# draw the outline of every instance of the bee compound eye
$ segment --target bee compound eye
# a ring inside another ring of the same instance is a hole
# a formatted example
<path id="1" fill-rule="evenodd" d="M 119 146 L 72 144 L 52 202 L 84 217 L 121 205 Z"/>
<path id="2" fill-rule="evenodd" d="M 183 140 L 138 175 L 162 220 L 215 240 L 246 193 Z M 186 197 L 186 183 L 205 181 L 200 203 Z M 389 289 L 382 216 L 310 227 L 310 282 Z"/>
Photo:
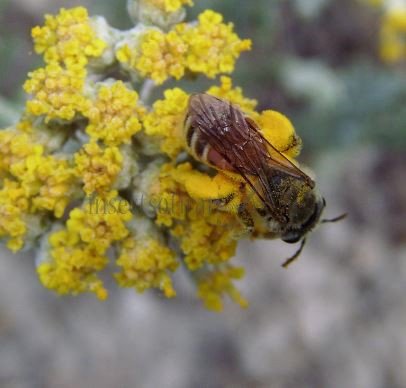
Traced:
<path id="1" fill-rule="evenodd" d="M 298 242 L 302 237 L 302 235 L 298 232 L 289 232 L 283 236 L 282 239 L 284 242 L 293 244 L 294 243 Z"/>

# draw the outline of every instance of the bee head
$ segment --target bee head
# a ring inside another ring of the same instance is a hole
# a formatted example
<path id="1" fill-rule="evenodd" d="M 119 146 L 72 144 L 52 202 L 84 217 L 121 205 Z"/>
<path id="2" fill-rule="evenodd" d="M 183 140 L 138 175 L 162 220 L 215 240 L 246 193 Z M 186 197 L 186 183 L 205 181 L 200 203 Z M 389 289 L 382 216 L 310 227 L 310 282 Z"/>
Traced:
<path id="1" fill-rule="evenodd" d="M 292 204 L 290 211 L 291 217 L 286 229 L 282 236 L 282 240 L 288 243 L 295 243 L 304 238 L 304 237 L 319 221 L 321 215 L 326 205 L 326 202 L 324 198 L 311 192 L 312 195 L 307 195 L 304 201 L 304 204 L 298 204 L 296 203 Z"/>

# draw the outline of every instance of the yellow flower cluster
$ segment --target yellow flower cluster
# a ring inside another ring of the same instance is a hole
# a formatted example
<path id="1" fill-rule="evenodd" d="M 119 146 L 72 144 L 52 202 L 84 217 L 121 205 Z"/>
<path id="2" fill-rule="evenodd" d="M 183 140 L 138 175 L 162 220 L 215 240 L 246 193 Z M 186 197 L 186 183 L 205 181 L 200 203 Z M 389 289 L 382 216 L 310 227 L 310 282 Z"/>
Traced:
<path id="1" fill-rule="evenodd" d="M 164 95 L 164 99 L 155 101 L 153 105 L 150 113 L 146 115 L 143 122 L 145 133 L 150 136 L 157 137 L 160 139 L 160 150 L 171 157 L 176 157 L 184 147 L 183 130 L 183 121 L 184 113 L 188 103 L 189 95 L 179 88 L 165 90 Z"/>
<path id="2" fill-rule="evenodd" d="M 93 292 L 101 300 L 107 299 L 108 293 L 104 287 L 102 282 L 95 273 L 104 269 L 108 262 L 107 257 L 99 252 L 95 245 L 75 243 L 75 236 L 73 236 L 66 230 L 62 230 L 54 233 L 50 236 L 50 261 L 43 262 L 37 268 L 37 272 L 40 280 L 43 286 L 56 292 L 61 295 L 68 294 L 76 295 L 85 292 Z"/>
<path id="3" fill-rule="evenodd" d="M 76 180 L 75 174 L 68 161 L 49 155 L 44 157 L 42 150 L 28 156 L 19 162 L 12 165 L 9 170 L 14 177 L 19 180 L 21 187 L 32 202 L 32 211 L 41 210 L 52 211 L 56 217 L 61 218 L 73 192 L 74 185 Z"/>
<path id="4" fill-rule="evenodd" d="M 210 310 L 221 311 L 223 297 L 227 296 L 243 307 L 248 305 L 232 283 L 243 276 L 243 270 L 232 266 L 238 240 L 246 230 L 241 221 L 241 205 L 247 202 L 255 209 L 259 201 L 238 174 L 217 171 L 193 159 L 186 151 L 183 125 L 190 94 L 177 87 L 163 91 L 163 97 L 147 107 L 149 79 L 139 94 L 134 89 L 143 76 L 161 84 L 170 77 L 179 79 L 190 73 L 200 73 L 212 78 L 219 74 L 231 73 L 240 53 L 250 48 L 250 40 L 240 40 L 233 30 L 233 25 L 224 23 L 221 15 L 211 10 L 204 11 L 195 23 L 177 23 L 185 13 L 176 11 L 192 0 L 143 0 L 145 5 L 140 24 L 130 31 L 113 32 L 106 22 L 96 24 L 82 7 L 62 11 L 56 16 L 46 16 L 45 25 L 32 30 L 36 52 L 44 55 L 45 66 L 30 73 L 23 89 L 32 95 L 19 124 L 0 133 L 0 237 L 14 251 L 26 246 L 27 240 L 37 242 L 38 274 L 43 286 L 61 294 L 93 293 L 101 300 L 108 294 L 99 274 L 111 260 L 120 268 L 114 276 L 118 285 L 142 292 L 151 288 L 159 289 L 168 298 L 176 295 L 171 276 L 181 262 L 196 282 L 198 296 Z M 272 111 L 256 112 L 256 101 L 245 97 L 241 88 L 233 86 L 231 78 L 222 75 L 219 84 L 210 87 L 206 92 L 236 104 L 260 126 L 266 139 L 292 159 L 300 152 L 300 142 L 290 121 L 280 113 Z M 137 191 L 159 200 L 151 215 L 140 205 L 131 213 L 130 198 L 136 198 Z M 113 57 L 114 50 L 118 61 L 114 65 L 95 58 Z M 117 69 L 124 81 L 112 79 Z M 160 30 L 166 26 L 173 26 L 166 32 Z"/>
<path id="5" fill-rule="evenodd" d="M 393 63 L 403 61 L 406 59 L 406 6 L 402 8 L 394 8 L 387 11 L 383 18 L 380 34 L 381 40 L 381 47 L 380 52 L 383 60 L 389 63 Z"/>
<path id="6" fill-rule="evenodd" d="M 197 17 L 199 22 L 195 27 L 185 28 L 184 35 L 184 39 L 189 47 L 186 60 L 188 69 L 193 72 L 206 74 L 210 79 L 221 73 L 231 73 L 234 69 L 234 65 L 241 52 L 251 49 L 251 41 L 247 39 L 241 41 L 233 31 L 233 23 L 224 24 L 222 15 L 213 11 L 207 10 Z"/>
<path id="7" fill-rule="evenodd" d="M 220 73 L 229 73 L 233 71 L 235 62 L 241 52 L 250 49 L 251 44 L 250 40 L 240 40 L 234 32 L 232 23 L 224 24 L 222 16 L 214 11 L 208 10 L 200 14 L 197 25 L 183 23 L 177 25 L 167 33 L 156 30 L 150 30 L 145 33 L 137 49 L 133 50 L 126 44 L 117 51 L 117 58 L 120 62 L 127 63 L 144 77 L 151 77 L 157 84 L 161 84 L 169 77 L 180 79 L 188 71 L 196 73 L 202 73 L 211 78 Z"/>
<path id="8" fill-rule="evenodd" d="M 158 30 L 149 30 L 143 36 L 139 46 L 138 50 L 134 51 L 126 44 L 117 51 L 117 59 L 121 62 L 126 63 L 132 68 L 136 69 L 144 77 L 151 77 L 157 84 L 161 84 L 169 77 L 173 77 L 179 80 L 184 74 L 185 70 L 184 57 L 187 50 L 187 46 L 183 41 L 182 37 L 174 30 L 166 34 Z"/>
<path id="9" fill-rule="evenodd" d="M 194 3 L 190 0 L 143 0 L 163 11 L 169 13 L 174 12 L 181 8 L 182 6 L 187 5 L 191 6 Z"/>
<path id="10" fill-rule="evenodd" d="M 3 186 L 0 192 L 0 238 L 7 238 L 7 247 L 14 252 L 20 249 L 24 243 L 24 239 L 27 229 L 25 217 L 29 208 L 29 200 L 23 188 L 16 182 L 6 179 L 3 181 Z"/>
<path id="11" fill-rule="evenodd" d="M 105 147 L 104 149 L 94 141 L 85 144 L 79 152 L 75 154 L 75 171 L 78 177 L 81 177 L 84 185 L 84 190 L 87 195 L 90 195 L 95 192 L 101 196 L 105 196 L 113 186 L 118 176 L 122 169 L 123 161 L 123 157 L 120 151 L 117 147 Z"/>
<path id="12" fill-rule="evenodd" d="M 104 300 L 107 296 L 107 291 L 96 273 L 104 269 L 108 262 L 106 254 L 107 249 L 115 242 L 126 238 L 129 232 L 125 224 L 132 217 L 129 211 L 118 212 L 104 211 L 96 211 L 96 202 L 87 202 L 83 208 L 76 208 L 71 211 L 65 228 L 52 232 L 48 239 L 49 247 L 48 257 L 43 258 L 37 269 L 40 280 L 45 287 L 53 290 L 60 294 L 76 294 L 84 292 L 94 292 L 98 298 Z M 113 191 L 109 195 L 104 203 L 113 203 L 110 201 L 124 201 Z"/>
<path id="13" fill-rule="evenodd" d="M 61 217 L 74 191 L 76 177 L 68 161 L 61 157 L 50 155 L 44 155 L 44 146 L 33 142 L 30 134 L 14 129 L 0 131 L 0 154 L 1 158 L 0 171 L 3 179 L 0 200 L 0 206 L 2 214 L 2 223 L 0 235 L 4 237 L 11 237 L 8 246 L 15 251 L 21 248 L 24 243 L 23 239 L 27 230 L 26 221 L 30 214 L 45 211 L 52 212 L 57 217 Z"/>
<path id="14" fill-rule="evenodd" d="M 172 282 L 168 272 L 172 272 L 176 270 L 179 264 L 175 257 L 175 253 L 156 239 L 148 235 L 140 236 L 135 235 L 124 240 L 120 246 L 120 255 L 115 263 L 122 268 L 121 272 L 117 273 L 115 277 L 119 285 L 123 287 L 133 287 L 139 292 L 143 292 L 147 289 L 152 288 L 158 288 L 163 291 L 164 295 L 169 298 L 176 295 Z"/>
<path id="15" fill-rule="evenodd" d="M 72 120 L 76 115 L 89 109 L 90 103 L 83 93 L 86 73 L 85 68 L 72 66 L 68 68 L 61 67 L 59 64 L 53 63 L 48 65 L 44 68 L 40 68 L 28 74 L 29 78 L 24 85 L 24 90 L 34 96 L 32 100 L 27 101 L 26 106 L 27 112 L 35 116 L 45 116 L 47 122 L 52 119 Z"/>
<path id="16" fill-rule="evenodd" d="M 46 66 L 29 73 L 29 78 L 24 85 L 24 90 L 33 96 L 32 100 L 27 101 L 26 108 L 27 112 L 35 116 L 40 116 L 44 115 L 47 121 L 54 119 L 72 120 L 78 114 L 87 111 L 89 107 L 89 102 L 84 94 L 84 88 L 87 72 L 86 67 L 89 58 L 101 56 L 107 44 L 96 37 L 96 33 L 91 26 L 86 9 L 81 6 L 70 10 L 62 9 L 57 16 L 45 15 L 45 26 L 33 28 L 32 35 L 36 52 L 44 55 Z"/>
<path id="17" fill-rule="evenodd" d="M 10 166 L 23 160 L 24 158 L 33 153 L 38 153 L 42 152 L 42 146 L 39 144 L 33 144 L 29 134 L 24 132 L 13 129 L 8 129 L 0 131 L 0 177 L 2 178 L 6 176 L 9 171 Z"/>
<path id="18" fill-rule="evenodd" d="M 123 82 L 118 81 L 110 85 L 101 85 L 98 91 L 97 98 L 92 103 L 88 110 L 83 114 L 89 119 L 89 123 L 85 130 L 92 138 L 102 140 L 105 144 L 113 146 L 119 145 L 123 143 L 130 143 L 132 136 L 142 129 L 139 119 L 144 114 L 145 110 L 142 106 L 138 104 L 138 96 L 137 92 L 126 87 Z"/>
<path id="19" fill-rule="evenodd" d="M 37 26 L 32 29 L 32 35 L 35 51 L 39 54 L 43 54 L 46 63 L 64 63 L 68 68 L 72 65 L 76 66 L 78 65 L 85 66 L 89 57 L 97 57 L 101 55 L 106 47 L 106 43 L 96 37 L 95 33 L 91 26 L 87 11 L 84 7 L 77 7 L 72 9 L 68 10 L 62 8 L 57 16 L 49 15 L 45 15 L 45 25 L 41 27 Z"/>
<path id="20" fill-rule="evenodd" d="M 189 270 L 194 271 L 208 264 L 218 265 L 229 260 L 235 255 L 237 243 L 236 232 L 240 229 L 240 225 L 234 217 L 228 214 L 213 211 L 212 213 L 203 218 L 200 213 L 194 217 L 190 217 L 186 223 L 178 223 L 171 231 L 173 236 L 177 238 L 182 251 L 184 255 L 184 260 Z"/>
<path id="21" fill-rule="evenodd" d="M 197 294 L 198 298 L 202 299 L 204 304 L 207 309 L 218 312 L 223 311 L 223 305 L 222 296 L 227 295 L 236 303 L 240 305 L 243 308 L 248 307 L 248 302 L 233 284 L 231 281 L 241 279 L 244 275 L 244 268 L 229 266 L 230 265 L 211 271 L 199 278 L 198 283 Z"/>

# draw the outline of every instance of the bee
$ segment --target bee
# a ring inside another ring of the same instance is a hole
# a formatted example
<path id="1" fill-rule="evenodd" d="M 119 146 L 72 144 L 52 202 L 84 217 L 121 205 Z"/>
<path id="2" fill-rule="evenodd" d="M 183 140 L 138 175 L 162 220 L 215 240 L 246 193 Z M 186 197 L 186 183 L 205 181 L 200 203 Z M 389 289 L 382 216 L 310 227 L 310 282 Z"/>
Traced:
<path id="1" fill-rule="evenodd" d="M 306 236 L 320 221 L 321 215 L 326 205 L 326 201 L 320 194 L 313 180 L 273 146 L 263 135 L 258 125 L 237 106 L 225 100 L 206 94 L 195 94 L 190 97 L 184 124 L 185 138 L 189 153 L 197 160 L 219 171 L 236 174 L 242 178 L 243 186 L 247 185 L 257 197 L 261 205 L 254 208 L 255 215 L 250 212 L 246 202 L 239 205 L 238 216 L 254 237 L 260 235 L 266 238 L 281 238 L 284 242 L 291 243 L 302 242 L 296 253 L 281 265 L 285 268 L 300 255 L 306 240 Z M 254 226 L 257 218 L 265 225 L 265 232 L 261 233 L 256 232 Z M 344 215 L 332 220 L 324 220 L 323 222 L 340 220 Z"/>

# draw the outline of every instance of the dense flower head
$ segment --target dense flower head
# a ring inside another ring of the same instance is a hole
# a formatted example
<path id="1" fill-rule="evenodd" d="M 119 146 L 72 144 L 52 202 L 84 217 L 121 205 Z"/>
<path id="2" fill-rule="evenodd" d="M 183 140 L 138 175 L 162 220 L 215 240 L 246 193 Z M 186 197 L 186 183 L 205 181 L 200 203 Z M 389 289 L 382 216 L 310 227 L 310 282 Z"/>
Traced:
<path id="1" fill-rule="evenodd" d="M 406 3 L 402 0 L 362 0 L 371 6 L 376 7 L 381 16 L 380 20 L 379 41 L 379 53 L 382 60 L 387 63 L 390 64 L 404 63 L 406 59 Z"/>
<path id="2" fill-rule="evenodd" d="M 234 190 L 235 186 L 231 183 L 223 185 L 208 176 L 193 169 L 189 162 L 175 166 L 167 164 L 162 167 L 159 179 L 159 187 L 152 190 L 159 190 L 159 196 L 161 200 L 161 205 L 158 210 L 157 223 L 166 225 L 174 238 L 178 241 L 185 263 L 190 270 L 194 271 L 208 264 L 218 264 L 226 262 L 234 256 L 237 244 L 236 233 L 240 232 L 241 226 L 234 213 L 228 214 L 217 209 L 210 199 L 222 197 L 226 190 Z"/>
<path id="3" fill-rule="evenodd" d="M 34 42 L 35 51 L 39 54 L 43 54 L 45 62 L 50 63 L 63 63 L 68 66 L 80 64 L 85 65 L 89 57 L 96 57 L 101 55 L 106 46 L 105 42 L 96 37 L 95 31 L 92 28 L 87 11 L 84 7 L 78 7 L 67 10 L 62 8 L 57 16 L 49 15 L 45 15 L 45 25 L 41 27 L 37 26 L 32 29 L 32 35 Z"/>
<path id="4" fill-rule="evenodd" d="M 22 238 L 25 234 L 26 230 L 24 219 L 30 214 L 43 211 L 52 212 L 56 218 L 63 215 L 73 193 L 76 178 L 67 160 L 49 155 L 43 155 L 44 147 L 38 144 L 34 145 L 29 141 L 24 133 L 20 134 L 4 131 L 0 135 L 1 152 L 4 156 L 3 165 L 9 178 L 4 180 L 3 184 L 1 201 L 3 213 L 3 225 L 14 225 L 10 227 L 3 226 L 3 235 L 9 229 L 9 235 L 13 238 L 10 243 L 15 251 L 24 245 Z M 20 238 L 16 240 L 16 232 Z M 17 229 L 15 225 L 19 225 Z"/>
<path id="5" fill-rule="evenodd" d="M 93 141 L 86 144 L 75 155 L 75 171 L 78 177 L 81 177 L 84 186 L 83 188 L 86 194 L 89 195 L 95 192 L 102 195 L 108 192 L 114 185 L 118 176 L 121 171 L 123 163 L 123 157 L 120 151 L 117 147 L 101 147 L 97 142 Z"/>
<path id="6" fill-rule="evenodd" d="M 32 30 L 36 52 L 44 55 L 45 66 L 29 73 L 23 89 L 31 96 L 18 123 L 0 132 L 0 238 L 12 251 L 35 248 L 38 277 L 45 287 L 59 294 L 93 293 L 103 301 L 109 294 L 99 273 L 116 265 L 113 277 L 118 285 L 140 292 L 158 288 L 167 299 L 176 296 L 173 273 L 181 269 L 188 272 L 196 285 L 198 298 L 211 310 L 220 311 L 223 307 L 223 298 L 227 297 L 244 308 L 248 304 L 233 284 L 243 277 L 243 269 L 233 266 L 233 260 L 238 242 L 248 230 L 241 219 L 241 211 L 255 211 L 263 204 L 238 173 L 215 169 L 191 156 L 186 143 L 184 121 L 191 93 L 178 86 L 157 91 L 161 97 L 150 102 L 154 88 L 169 79 L 192 78 L 201 75 L 211 78 L 221 76 L 205 92 L 239 106 L 246 116 L 255 121 L 266 140 L 287 157 L 293 159 L 299 153 L 301 143 L 291 122 L 280 113 L 271 110 L 256 112 L 256 100 L 247 97 L 227 74 L 231 73 L 240 54 L 250 48 L 250 40 L 242 40 L 236 35 L 232 23 L 225 23 L 219 13 L 207 9 L 193 22 L 183 22 L 183 5 L 191 5 L 191 0 L 134 0 L 129 2 L 129 12 L 138 25 L 127 31 L 114 30 L 103 18 L 90 18 L 84 8 L 63 9 L 56 17 L 47 15 L 44 26 Z"/>
<path id="7" fill-rule="evenodd" d="M 6 175 L 12 165 L 17 163 L 33 153 L 41 153 L 43 148 L 42 145 L 33 143 L 31 140 L 30 135 L 24 132 L 12 128 L 3 130 L 0 133 L 0 176 Z"/>
<path id="8" fill-rule="evenodd" d="M 0 191 L 0 238 L 7 238 L 7 247 L 13 251 L 19 250 L 24 245 L 24 237 L 27 230 L 27 226 L 24 219 L 29 207 L 29 199 L 26 194 L 24 189 L 17 182 L 5 179 L 3 183 L 3 187 Z"/>
<path id="9" fill-rule="evenodd" d="M 170 275 L 170 273 L 175 271 L 180 264 L 176 259 L 176 254 L 156 238 L 148 235 L 136 235 L 126 238 L 120 245 L 120 254 L 116 263 L 122 270 L 114 276 L 119 284 L 124 287 L 133 287 L 139 292 L 143 292 L 150 288 L 157 288 L 163 291 L 164 295 L 169 298 L 176 295 Z"/>
<path id="10" fill-rule="evenodd" d="M 392 63 L 403 61 L 406 59 L 406 6 L 403 8 L 396 8 L 388 10 L 383 18 L 380 35 L 381 35 L 381 48 L 380 50 L 382 59 L 387 62 Z"/>
<path id="11" fill-rule="evenodd" d="M 72 209 L 65 226 L 44 236 L 46 249 L 39 257 L 40 263 L 37 270 L 41 281 L 45 287 L 52 289 L 60 294 L 88 292 L 94 292 L 100 300 L 107 298 L 107 291 L 96 273 L 105 268 L 108 263 L 107 250 L 114 242 L 125 239 L 129 232 L 125 224 L 131 217 L 131 213 L 127 211 L 122 212 L 96 211 L 97 202 L 85 202 L 84 207 Z M 117 197 L 117 192 L 112 191 L 108 197 L 108 201 L 123 200 Z"/>
<path id="12" fill-rule="evenodd" d="M 146 0 L 147 2 L 156 7 L 168 13 L 177 11 L 180 8 L 185 5 L 193 5 L 193 4 L 192 0 Z"/>
<path id="13" fill-rule="evenodd" d="M 128 63 L 128 65 L 138 71 L 142 77 L 151 77 L 156 83 L 161 84 L 169 77 L 173 77 L 178 80 L 185 74 L 185 53 L 187 49 L 187 45 L 183 41 L 180 35 L 175 31 L 171 31 L 166 34 L 158 30 L 149 30 L 143 36 L 136 51 L 132 51 L 128 45 L 125 45 L 117 51 L 117 57 L 120 62 Z"/>
<path id="14" fill-rule="evenodd" d="M 189 47 L 187 54 L 187 66 L 192 72 L 203 73 L 213 79 L 218 73 L 231 73 L 234 69 L 235 60 L 237 59 L 241 52 L 251 49 L 251 41 L 246 39 L 241 41 L 233 31 L 233 23 L 224 24 L 222 15 L 211 10 L 207 10 L 198 16 L 198 25 L 186 29 L 184 33 L 184 38 Z"/>
<path id="15" fill-rule="evenodd" d="M 44 156 L 41 152 L 37 152 L 10 166 L 10 173 L 16 177 L 20 182 L 21 186 L 32 201 L 33 211 L 37 210 L 45 210 L 52 211 L 57 218 L 62 217 L 66 207 L 71 199 L 72 191 L 76 178 L 74 173 L 68 161 L 52 155 Z"/>
<path id="16" fill-rule="evenodd" d="M 198 282 L 197 297 L 203 300 L 203 302 L 207 309 L 215 311 L 222 311 L 223 307 L 223 296 L 225 295 L 229 296 L 232 300 L 243 308 L 249 307 L 247 301 L 233 284 L 233 280 L 241 279 L 244 275 L 244 269 L 239 267 L 225 266 L 212 271 L 210 271 L 199 278 Z"/>
<path id="17" fill-rule="evenodd" d="M 40 263 L 37 269 L 38 275 L 41 282 L 44 286 L 62 295 L 67 294 L 76 294 L 84 292 L 94 292 L 98 298 L 102 300 L 107 297 L 107 291 L 104 287 L 102 282 L 96 273 L 105 268 L 108 262 L 108 258 L 97 249 L 97 245 L 82 243 L 77 240 L 77 236 L 73 235 L 69 230 L 63 229 L 52 233 L 49 237 L 49 257 L 44 261 Z"/>
<path id="18" fill-rule="evenodd" d="M 240 40 L 234 32 L 232 23 L 224 25 L 222 15 L 208 9 L 200 15 L 197 24 L 190 24 L 184 23 L 178 24 L 170 31 L 166 33 L 159 30 L 149 30 L 143 35 L 137 48 L 132 49 L 127 45 L 122 46 L 117 52 L 117 57 L 120 62 L 127 63 L 144 77 L 150 77 L 158 84 L 162 84 L 167 78 L 172 77 L 176 79 L 183 77 L 186 71 L 204 74 L 210 78 L 214 78 L 219 73 L 231 73 L 234 69 L 235 62 L 241 52 L 249 50 L 252 43 L 248 40 Z"/>
<path id="19" fill-rule="evenodd" d="M 183 124 L 182 120 L 188 103 L 189 95 L 179 88 L 165 90 L 163 99 L 155 101 L 150 112 L 146 116 L 144 120 L 144 129 L 146 134 L 153 137 L 159 137 L 161 151 L 172 157 L 176 156 L 184 148 L 184 140 L 182 135 L 183 131 Z"/>
<path id="20" fill-rule="evenodd" d="M 184 254 L 184 259 L 187 266 L 191 271 L 198 269 L 207 264 L 218 264 L 229 261 L 235 255 L 237 243 L 235 236 L 235 229 L 231 227 L 234 222 L 234 226 L 237 230 L 239 226 L 237 221 L 230 216 L 213 212 L 214 213 L 205 218 L 197 217 L 183 224 L 179 224 L 172 230 L 172 234 L 178 239 L 181 249 Z M 210 245 L 210 250 L 206 249 Z"/>
<path id="21" fill-rule="evenodd" d="M 144 113 L 144 108 L 138 104 L 138 93 L 130 89 L 120 80 L 111 84 L 103 84 L 98 89 L 96 98 L 84 114 L 89 119 L 89 123 L 85 130 L 92 138 L 102 140 L 105 144 L 114 146 L 124 143 L 130 143 L 131 137 L 141 129 L 140 118 Z"/>
<path id="22" fill-rule="evenodd" d="M 80 67 L 76 68 L 72 67 L 68 69 L 62 67 L 56 63 L 48 64 L 45 68 L 40 68 L 28 74 L 29 78 L 24 85 L 24 90 L 28 93 L 33 95 L 33 98 L 26 103 L 26 109 L 28 113 L 37 116 L 44 116 L 47 121 L 54 119 L 72 120 L 78 114 L 88 110 L 90 102 L 84 94 L 86 71 Z"/>

